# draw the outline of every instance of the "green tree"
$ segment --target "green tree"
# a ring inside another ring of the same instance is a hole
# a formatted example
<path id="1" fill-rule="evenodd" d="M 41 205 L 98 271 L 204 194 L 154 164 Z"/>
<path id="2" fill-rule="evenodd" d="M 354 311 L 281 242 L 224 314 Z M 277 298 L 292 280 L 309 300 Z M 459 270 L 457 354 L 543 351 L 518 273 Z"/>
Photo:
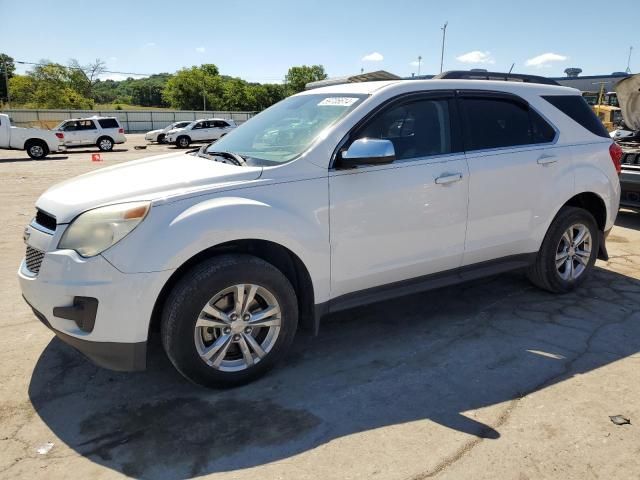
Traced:
<path id="1" fill-rule="evenodd" d="M 310 66 L 302 65 L 289 68 L 286 78 L 287 90 L 288 94 L 294 94 L 303 91 L 307 83 L 326 79 L 327 75 L 322 65 L 314 65 Z"/>
<path id="2" fill-rule="evenodd" d="M 15 66 L 14 59 L 8 55 L 0 52 L 0 100 L 3 100 L 7 98 L 8 86 L 5 79 L 11 80 L 14 75 L 15 71 Z M 6 70 L 6 76 L 5 73 L 5 68 Z"/>
<path id="3" fill-rule="evenodd" d="M 218 68 L 212 64 L 206 64 L 199 66 L 194 66 L 180 70 L 168 80 L 163 92 L 163 98 L 170 105 L 175 108 L 190 110 L 198 110 L 203 109 L 206 100 L 206 110 L 217 110 L 221 109 L 223 92 L 223 80 L 219 74 Z"/>

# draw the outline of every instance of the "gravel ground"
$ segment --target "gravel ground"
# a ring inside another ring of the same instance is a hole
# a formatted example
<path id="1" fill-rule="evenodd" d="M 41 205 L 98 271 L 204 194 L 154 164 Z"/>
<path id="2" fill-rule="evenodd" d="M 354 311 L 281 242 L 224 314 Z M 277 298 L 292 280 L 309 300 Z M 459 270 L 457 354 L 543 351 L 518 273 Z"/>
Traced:
<path id="1" fill-rule="evenodd" d="M 142 151 L 132 147 L 145 144 L 141 135 L 129 135 L 129 142 L 102 156 L 103 162 L 91 162 L 91 150 L 74 151 L 35 163 L 20 151 L 0 151 L 0 215 L 6 228 L 0 235 L 0 299 L 5 313 L 0 319 L 0 478 L 115 478 L 122 477 L 178 479 L 200 476 L 240 479 L 369 479 L 471 478 L 476 479 L 625 479 L 640 478 L 640 381 L 640 215 L 622 212 L 609 240 L 610 262 L 598 262 L 596 271 L 582 289 L 562 297 L 534 289 L 519 272 L 343 312 L 324 321 L 318 338 L 300 334 L 286 364 L 252 385 L 225 391 L 206 390 L 187 383 L 171 368 L 156 341 L 151 344 L 148 371 L 134 374 L 115 373 L 95 367 L 57 339 L 36 320 L 21 298 L 15 272 L 24 253 L 22 230 L 34 214 L 34 201 L 48 186 L 78 174 L 173 148 L 153 145 Z M 608 418 L 617 414 L 631 419 L 631 425 L 616 425 Z"/>

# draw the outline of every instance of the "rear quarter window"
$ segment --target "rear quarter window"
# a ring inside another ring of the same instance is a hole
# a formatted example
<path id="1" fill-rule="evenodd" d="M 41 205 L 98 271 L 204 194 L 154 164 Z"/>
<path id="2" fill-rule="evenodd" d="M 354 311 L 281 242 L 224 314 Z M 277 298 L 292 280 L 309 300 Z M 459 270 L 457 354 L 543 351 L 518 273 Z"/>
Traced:
<path id="1" fill-rule="evenodd" d="M 110 118 L 106 119 L 99 119 L 98 121 L 101 127 L 105 129 L 112 128 L 119 128 L 119 125 L 116 119 Z"/>
<path id="2" fill-rule="evenodd" d="M 607 138 L 610 138 L 607 130 L 592 110 L 585 99 L 579 95 L 551 95 L 541 97 L 571 118 L 580 125 L 596 135 Z"/>

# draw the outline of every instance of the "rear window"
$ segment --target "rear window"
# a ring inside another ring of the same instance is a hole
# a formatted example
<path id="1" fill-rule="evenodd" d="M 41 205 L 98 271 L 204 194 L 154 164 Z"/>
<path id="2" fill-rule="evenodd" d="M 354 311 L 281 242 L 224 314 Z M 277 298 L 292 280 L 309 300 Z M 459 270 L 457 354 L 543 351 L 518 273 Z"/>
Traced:
<path id="1" fill-rule="evenodd" d="M 107 118 L 105 119 L 99 119 L 98 121 L 101 127 L 105 129 L 110 128 L 119 128 L 119 124 L 115 118 Z"/>
<path id="2" fill-rule="evenodd" d="M 556 95 L 552 96 L 543 96 L 543 98 L 579 124 L 596 135 L 607 138 L 609 138 L 609 133 L 582 96 L 576 95 Z"/>

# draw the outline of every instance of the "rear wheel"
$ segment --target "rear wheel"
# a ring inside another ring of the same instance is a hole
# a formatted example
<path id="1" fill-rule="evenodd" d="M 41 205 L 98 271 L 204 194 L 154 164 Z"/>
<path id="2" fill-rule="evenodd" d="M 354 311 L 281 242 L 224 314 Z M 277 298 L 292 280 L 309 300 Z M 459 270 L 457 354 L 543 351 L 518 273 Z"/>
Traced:
<path id="1" fill-rule="evenodd" d="M 45 158 L 49 151 L 47 146 L 45 142 L 40 140 L 33 140 L 28 142 L 25 146 L 25 148 L 29 157 L 35 160 L 39 160 Z"/>
<path id="2" fill-rule="evenodd" d="M 571 291 L 584 281 L 592 269 L 597 257 L 599 246 L 598 228 L 595 220 L 589 212 L 583 209 L 574 207 L 564 207 L 558 214 L 550 226 L 536 259 L 529 271 L 529 278 L 536 286 L 552 292 L 559 293 Z"/>
<path id="3" fill-rule="evenodd" d="M 114 145 L 114 141 L 109 137 L 102 137 L 97 140 L 96 146 L 102 151 L 110 151 L 112 150 Z"/>
<path id="4" fill-rule="evenodd" d="M 297 326 L 298 315 L 296 295 L 287 278 L 272 265 L 258 258 L 247 255 L 225 255 L 208 260 L 189 271 L 169 295 L 163 311 L 161 328 L 163 345 L 170 360 L 180 373 L 193 382 L 207 386 L 232 386 L 245 383 L 262 375 L 284 356 L 294 337 Z"/>
<path id="5" fill-rule="evenodd" d="M 186 148 L 190 145 L 191 141 L 189 137 L 187 136 L 179 136 L 176 141 L 176 145 L 181 148 Z"/>

